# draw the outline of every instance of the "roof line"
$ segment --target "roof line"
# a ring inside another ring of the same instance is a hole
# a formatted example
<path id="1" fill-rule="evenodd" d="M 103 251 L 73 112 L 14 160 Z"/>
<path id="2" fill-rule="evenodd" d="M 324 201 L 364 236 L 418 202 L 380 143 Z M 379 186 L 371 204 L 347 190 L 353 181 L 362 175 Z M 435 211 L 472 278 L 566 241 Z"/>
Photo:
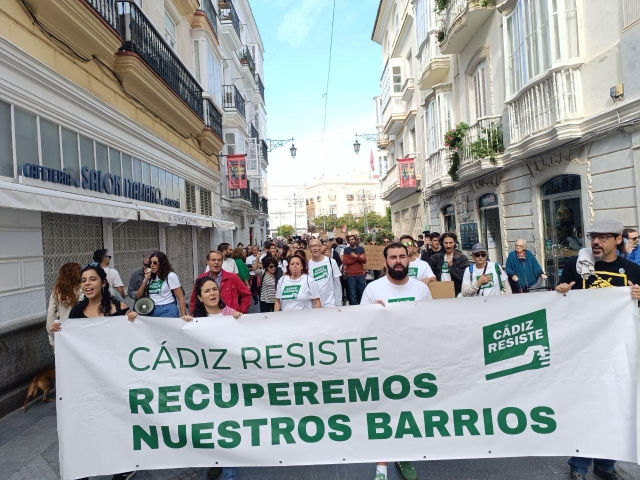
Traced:
<path id="1" fill-rule="evenodd" d="M 380 13 L 382 4 L 384 0 L 380 0 L 380 2 L 377 11 L 376 17 L 375 19 L 372 33 L 371 38 L 372 41 L 376 41 L 374 39 L 375 32 L 379 18 Z"/>

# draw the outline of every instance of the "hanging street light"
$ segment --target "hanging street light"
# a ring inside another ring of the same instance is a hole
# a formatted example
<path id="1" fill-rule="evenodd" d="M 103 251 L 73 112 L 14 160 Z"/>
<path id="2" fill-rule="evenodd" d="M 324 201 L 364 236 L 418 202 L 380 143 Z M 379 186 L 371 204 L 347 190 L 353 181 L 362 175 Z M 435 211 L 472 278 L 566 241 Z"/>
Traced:
<path id="1" fill-rule="evenodd" d="M 290 152 L 292 159 L 295 159 L 296 157 L 297 151 L 297 147 L 296 149 L 295 144 L 292 144 L 291 148 L 290 146 Z M 293 142 L 293 139 L 292 140 Z"/>
<path id="2" fill-rule="evenodd" d="M 377 142 L 380 135 L 376 134 L 357 134 L 356 132 L 355 137 L 355 141 L 353 145 L 355 154 L 359 154 L 360 149 L 361 145 L 359 141 L 358 142 L 358 137 L 362 137 L 365 141 L 373 142 Z"/>
<path id="3" fill-rule="evenodd" d="M 294 143 L 294 138 L 289 139 L 281 140 L 276 140 L 268 139 L 269 145 L 268 152 L 271 152 L 273 149 L 281 147 L 285 145 L 290 142 L 292 143 L 290 150 L 291 157 L 294 159 L 296 158 L 297 150 Z"/>

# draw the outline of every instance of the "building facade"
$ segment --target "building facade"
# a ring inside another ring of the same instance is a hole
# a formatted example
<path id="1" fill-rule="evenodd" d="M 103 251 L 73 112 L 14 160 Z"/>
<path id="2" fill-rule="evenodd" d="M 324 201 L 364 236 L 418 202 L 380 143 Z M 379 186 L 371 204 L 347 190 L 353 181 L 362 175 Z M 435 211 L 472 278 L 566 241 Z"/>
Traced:
<path id="1" fill-rule="evenodd" d="M 380 81 L 380 95 L 374 98 L 378 136 L 378 158 L 381 180 L 381 199 L 390 202 L 393 232 L 396 236 L 407 233 L 417 236 L 424 228 L 425 211 L 421 193 L 424 181 L 422 176 L 424 157 L 424 124 L 421 120 L 419 107 L 421 96 L 417 85 L 415 72 L 417 72 L 415 24 L 413 8 L 409 0 L 382 0 L 379 5 L 371 39 L 382 46 L 382 73 Z M 398 159 L 411 157 L 415 160 L 416 186 L 409 188 L 400 188 Z"/>
<path id="2" fill-rule="evenodd" d="M 33 374 L 54 362 L 44 326 L 48 300 L 60 266 L 66 262 L 90 263 L 93 251 L 104 246 L 113 254 L 112 264 L 120 273 L 125 285 L 146 254 L 158 249 L 166 252 L 188 295 L 196 275 L 204 269 L 206 254 L 221 238 L 236 238 L 249 243 L 251 219 L 266 221 L 266 154 L 260 155 L 258 140 L 238 151 L 254 150 L 260 166 L 253 164 L 252 193 L 259 187 L 260 197 L 225 191 L 226 181 L 224 136 L 229 132 L 248 138 L 266 138 L 266 131 L 261 66 L 246 67 L 248 52 L 261 59 L 262 45 L 247 1 L 219 4 L 206 0 L 158 0 L 114 1 L 82 0 L 8 0 L 0 3 L 0 228 L 2 238 L 0 254 L 0 359 L 4 367 L 0 385 L 0 415 L 15 408 Z M 251 103 L 250 112 L 260 120 L 245 122 L 236 113 L 241 97 Z M 242 92 L 232 98 L 224 95 L 224 84 L 234 82 Z M 218 65 L 233 63 L 234 72 Z M 266 225 L 254 235 L 264 235 Z"/>
<path id="3" fill-rule="evenodd" d="M 358 218 L 363 216 L 365 212 L 374 212 L 382 216 L 386 214 L 386 208 L 387 202 L 381 199 L 379 178 L 370 178 L 366 175 L 359 178 L 351 176 L 347 179 L 337 178 L 322 178 L 308 184 L 305 188 L 307 216 L 309 224 L 313 224 L 315 218 L 321 216 L 330 216 L 337 218 L 347 214 L 351 214 Z"/>
<path id="4" fill-rule="evenodd" d="M 306 194 L 304 185 L 271 185 L 270 190 L 270 221 L 269 225 L 271 237 L 276 238 L 278 227 L 282 225 L 289 225 L 293 227 L 296 235 L 301 235 L 307 232 L 307 225 Z"/>
<path id="5" fill-rule="evenodd" d="M 575 255 L 586 240 L 585 231 L 596 216 L 611 216 L 630 228 L 638 226 L 640 139 L 636 126 L 640 123 L 640 79 L 633 51 L 640 40 L 640 1 L 522 0 L 493 1 L 467 0 L 412 0 L 411 4 L 418 68 L 414 73 L 421 103 L 417 115 L 425 133 L 422 139 L 424 160 L 421 187 L 426 214 L 425 226 L 433 231 L 456 231 L 465 254 L 476 240 L 487 243 L 491 259 L 503 262 L 518 238 L 524 238 L 555 284 L 568 257 Z M 436 3 L 445 9 L 436 12 Z"/>

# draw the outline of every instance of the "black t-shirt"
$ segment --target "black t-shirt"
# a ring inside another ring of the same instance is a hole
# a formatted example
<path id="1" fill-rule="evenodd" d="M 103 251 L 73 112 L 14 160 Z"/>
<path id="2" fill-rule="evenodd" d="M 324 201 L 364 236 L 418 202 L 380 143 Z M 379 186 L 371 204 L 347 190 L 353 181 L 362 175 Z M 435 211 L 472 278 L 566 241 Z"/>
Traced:
<path id="1" fill-rule="evenodd" d="M 571 289 L 590 289 L 628 286 L 628 282 L 635 284 L 640 284 L 640 266 L 630 261 L 618 257 L 615 261 L 611 262 L 597 261 L 594 266 L 595 273 L 585 280 L 577 273 L 576 266 L 578 257 L 572 257 L 566 261 L 559 283 L 570 283 L 574 280 L 575 284 Z"/>
<path id="2" fill-rule="evenodd" d="M 87 306 L 81 301 L 72 309 L 70 313 L 69 318 L 89 318 L 84 314 L 84 310 Z M 129 311 L 129 307 L 121 308 L 120 303 L 121 302 L 113 301 L 116 306 L 116 311 L 103 316 L 112 317 L 124 315 Z"/>

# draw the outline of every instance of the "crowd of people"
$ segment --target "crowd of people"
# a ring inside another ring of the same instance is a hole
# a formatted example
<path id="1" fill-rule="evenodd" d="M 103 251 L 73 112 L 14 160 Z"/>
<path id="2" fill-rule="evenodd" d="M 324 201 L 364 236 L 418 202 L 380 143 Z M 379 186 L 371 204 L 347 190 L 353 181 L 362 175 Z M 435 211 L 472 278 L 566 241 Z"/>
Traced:
<path id="1" fill-rule="evenodd" d="M 458 238 L 454 232 L 437 233 L 426 232 L 416 240 L 406 233 L 398 239 L 382 238 L 384 265 L 381 270 L 367 270 L 367 253 L 356 235 L 324 240 L 316 238 L 267 241 L 262 250 L 257 245 L 233 247 L 224 242 L 206 255 L 206 266 L 195 282 L 188 304 L 180 281 L 164 252 L 154 252 L 143 258 L 141 268 L 131 275 L 126 295 L 136 304 L 132 310 L 124 301 L 124 286 L 118 272 L 109 266 L 112 257 L 106 249 L 97 249 L 91 262 L 83 267 L 74 263 L 63 264 L 49 301 L 47 326 L 52 346 L 65 318 L 86 318 L 127 315 L 129 321 L 135 321 L 139 314 L 138 302 L 145 298 L 154 303 L 149 315 L 155 317 L 181 318 L 188 322 L 197 317 L 239 316 L 248 312 L 253 301 L 262 313 L 355 305 L 378 304 L 384 307 L 396 302 L 432 300 L 430 283 L 452 281 L 456 297 L 489 296 L 528 292 L 547 276 L 523 239 L 515 241 L 515 250 L 509 254 L 504 267 L 488 257 L 488 249 L 479 242 L 471 249 L 472 261 L 458 248 Z M 598 219 L 587 232 L 591 247 L 580 250 L 580 255 L 567 260 L 555 290 L 563 295 L 572 289 L 632 286 L 631 293 L 634 299 L 640 300 L 640 254 L 637 231 L 625 228 L 614 219 Z M 613 460 L 597 459 L 594 464 L 594 473 L 608 480 L 621 479 Z M 569 461 L 572 479 L 584 480 L 592 460 L 573 456 Z M 235 468 L 216 468 L 209 469 L 207 479 L 235 480 Z M 414 480 L 418 477 L 411 462 L 398 462 L 397 466 L 405 480 Z M 375 480 L 387 479 L 387 463 L 379 462 L 376 466 Z M 135 472 L 115 474 L 114 479 L 129 479 Z"/>

